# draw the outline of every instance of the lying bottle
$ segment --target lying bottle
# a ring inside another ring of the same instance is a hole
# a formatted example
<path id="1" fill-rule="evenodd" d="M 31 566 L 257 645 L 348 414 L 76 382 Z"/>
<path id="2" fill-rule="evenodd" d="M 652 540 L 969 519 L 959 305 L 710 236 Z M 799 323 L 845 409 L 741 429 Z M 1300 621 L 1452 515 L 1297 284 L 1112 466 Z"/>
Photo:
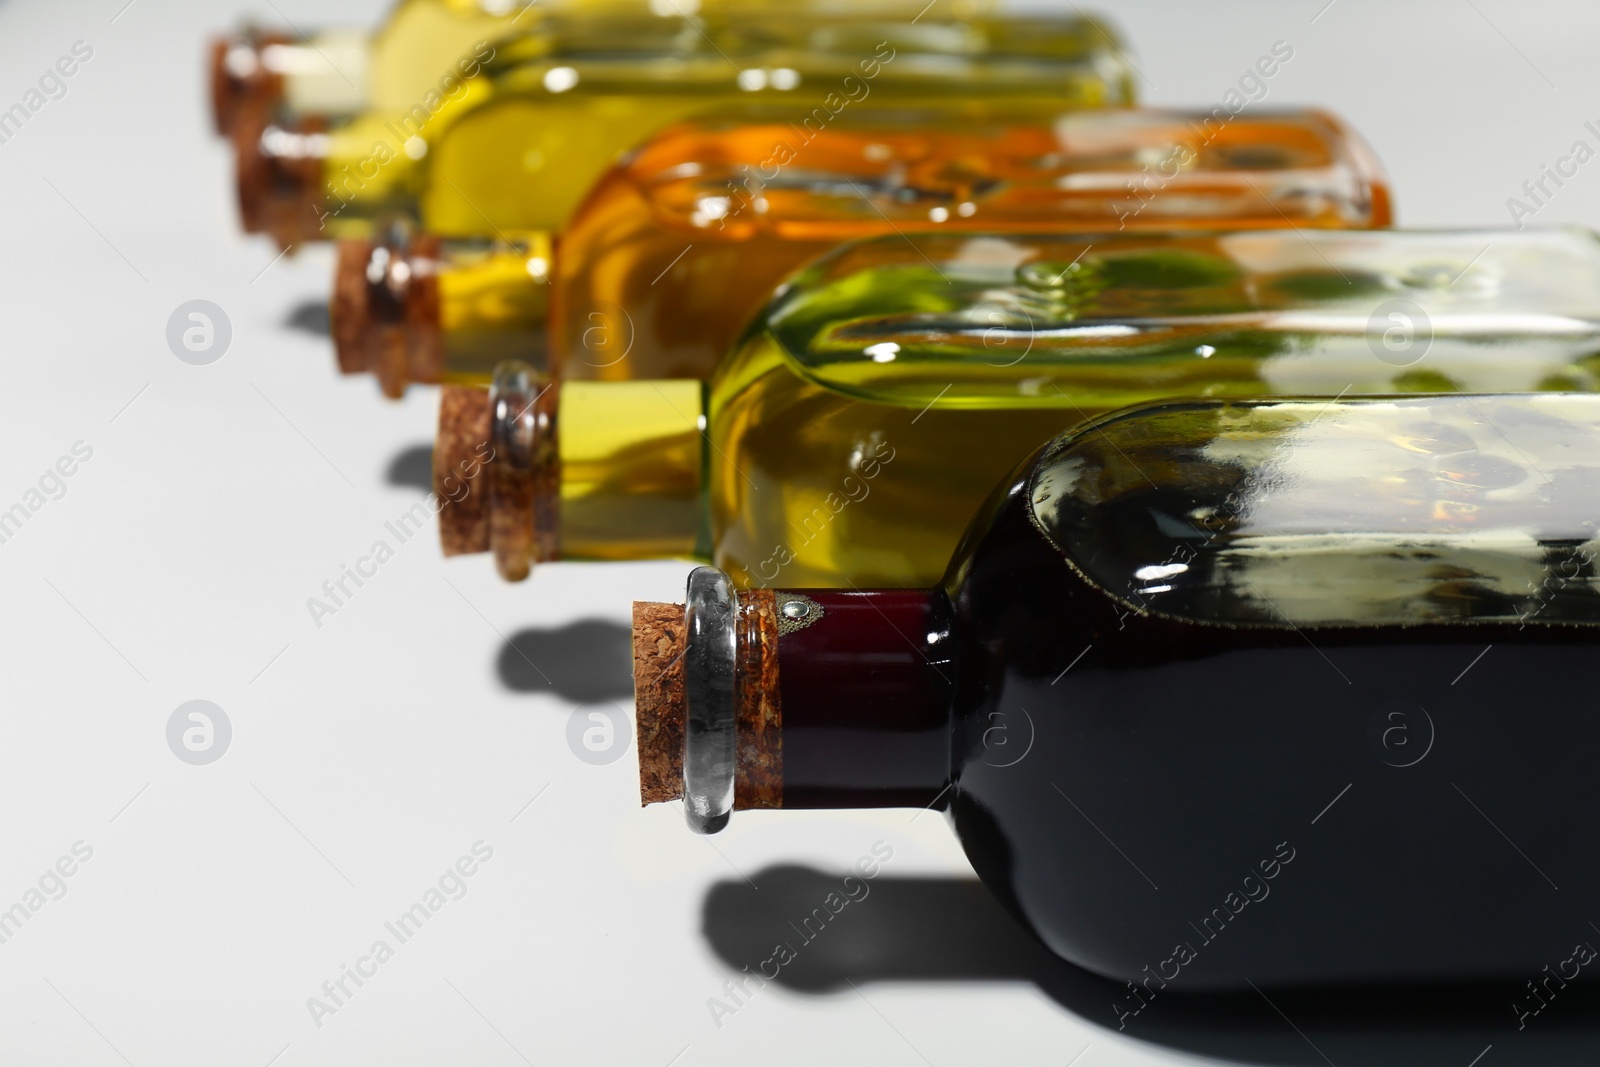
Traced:
<path id="1" fill-rule="evenodd" d="M 283 113 L 330 122 L 351 118 L 366 109 L 398 113 L 417 103 L 447 75 L 462 76 L 457 62 L 473 58 L 474 48 L 521 28 L 534 33 L 544 5 L 496 0 L 399 0 L 376 33 L 354 28 L 326 29 L 303 38 L 297 31 L 250 28 L 214 39 L 210 47 L 209 67 L 213 116 L 218 134 L 230 135 L 242 114 Z"/>
<path id="2" fill-rule="evenodd" d="M 847 244 L 793 277 L 702 389 L 694 382 L 559 382 L 541 393 L 537 413 L 522 413 L 533 384 L 489 390 L 448 387 L 442 406 L 435 482 L 467 502 L 439 513 L 447 553 L 491 550 L 497 544 L 532 546 L 534 554 L 495 552 L 503 575 L 525 575 L 532 561 L 687 556 L 715 562 L 740 584 L 931 586 L 988 489 L 1063 422 L 1169 396 L 1356 395 L 1454 392 L 1600 391 L 1600 241 L 1583 231 L 1291 231 L 1084 237 L 977 235 L 891 238 Z M 445 486 L 493 442 L 538 439 L 512 453 L 495 444 L 491 475 L 527 477 L 537 508 L 487 493 L 488 481 Z"/>
<path id="3" fill-rule="evenodd" d="M 1530 683 L 1553 695 L 1583 691 L 1600 638 L 1600 397 L 1561 394 L 1342 400 L 1173 401 L 1117 412 L 1055 439 L 1004 480 L 967 534 L 942 584 L 924 590 L 819 589 L 735 592 L 728 575 L 703 567 L 690 575 L 686 605 L 635 604 L 634 646 L 641 791 L 645 803 L 684 798 L 691 829 L 715 833 L 738 808 L 943 807 L 978 874 L 1014 915 L 1059 957 L 1133 986 L 1112 1008 L 1123 1023 L 1163 990 L 1474 980 L 1538 981 L 1592 933 L 1584 908 L 1600 885 L 1600 861 L 1587 843 L 1600 831 L 1600 800 L 1588 764 L 1600 740 L 1600 721 L 1567 700 L 1529 700 Z"/>
<path id="4" fill-rule="evenodd" d="M 340 367 L 377 374 L 386 395 L 398 396 L 410 382 L 486 382 L 494 364 L 507 357 L 547 363 L 565 379 L 706 378 L 766 298 L 793 270 L 848 238 L 929 230 L 973 232 L 1020 226 L 1039 233 L 1255 227 L 1365 228 L 1391 225 L 1389 188 L 1371 151 L 1337 119 L 1318 111 L 1251 111 L 1225 122 L 1206 112 L 1115 110 L 1027 112 L 954 105 L 849 113 L 821 130 L 805 127 L 802 115 L 759 109 L 681 124 L 651 138 L 610 169 L 577 211 L 554 251 L 549 236 L 446 241 L 394 227 L 370 239 L 341 241 L 331 311 Z"/>
<path id="5" fill-rule="evenodd" d="M 371 233 L 375 219 L 407 217 L 442 235 L 496 237 L 557 229 L 615 156 L 657 130 L 691 115 L 745 102 L 776 101 L 805 112 L 819 128 L 864 100 L 918 102 L 954 99 L 1053 103 L 1056 107 L 1123 106 L 1133 101 L 1130 71 L 1118 42 L 1098 23 L 1076 15 L 1013 15 L 962 19 L 935 6 L 922 15 L 879 15 L 870 4 L 855 15 L 796 20 L 793 12 L 721 11 L 706 17 L 549 13 L 537 34 L 519 34 L 488 43 L 468 60 L 474 72 L 396 110 L 372 111 L 341 125 L 258 116 L 235 129 L 241 211 L 247 231 L 270 233 L 282 244 Z"/>
<path id="6" fill-rule="evenodd" d="M 555 10 L 584 15 L 689 16 L 713 11 L 794 10 L 795 0 L 707 0 L 426 0 L 398 0 L 377 32 L 354 28 L 324 29 L 303 37 L 296 29 L 268 30 L 252 27 L 214 39 L 208 52 L 214 123 L 219 134 L 229 135 L 242 111 L 272 112 L 333 122 L 351 119 L 364 110 L 403 112 L 418 102 L 479 47 L 511 34 L 539 35 L 546 13 Z M 883 16 L 914 17 L 920 9 L 906 0 L 869 0 L 846 5 L 838 0 L 800 0 L 806 13 L 840 19 L 867 11 Z M 960 0 L 949 7 L 961 19 L 994 12 L 993 0 Z"/>

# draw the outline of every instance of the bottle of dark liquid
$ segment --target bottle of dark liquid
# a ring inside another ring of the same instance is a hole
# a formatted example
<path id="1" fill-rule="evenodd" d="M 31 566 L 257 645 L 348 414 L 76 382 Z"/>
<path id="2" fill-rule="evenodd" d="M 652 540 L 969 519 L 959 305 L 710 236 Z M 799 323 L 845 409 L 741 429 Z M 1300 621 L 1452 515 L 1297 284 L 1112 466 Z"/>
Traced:
<path id="1" fill-rule="evenodd" d="M 736 808 L 922 806 L 946 809 L 979 876 L 1056 955 L 1131 984 L 1118 1016 L 1135 1014 L 1162 990 L 1478 979 L 1507 980 L 1530 1012 L 1593 957 L 1589 910 L 1600 885 L 1600 786 L 1592 769 L 1600 722 L 1585 706 L 1600 634 L 1600 397 L 1551 394 L 1319 400 L 1174 401 L 1120 411 L 1049 443 L 999 488 L 965 538 L 941 587 L 927 590 L 739 590 L 709 567 L 692 572 L 686 605 L 634 606 L 641 788 L 645 802 L 684 798 L 692 828 L 714 833 Z"/>

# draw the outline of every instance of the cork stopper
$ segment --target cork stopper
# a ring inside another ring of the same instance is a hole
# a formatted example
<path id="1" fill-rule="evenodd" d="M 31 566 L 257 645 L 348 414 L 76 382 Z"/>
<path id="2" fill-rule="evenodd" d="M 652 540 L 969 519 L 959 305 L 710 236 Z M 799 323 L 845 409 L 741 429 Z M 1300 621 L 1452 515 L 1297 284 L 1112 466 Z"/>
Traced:
<path id="1" fill-rule="evenodd" d="M 252 108 L 237 112 L 232 137 L 236 166 L 236 185 L 242 225 L 246 232 L 269 234 L 284 248 L 322 237 L 326 202 L 322 188 L 324 159 L 328 151 L 327 120 L 312 116 L 296 120 L 278 120 L 268 110 Z"/>
<path id="2" fill-rule="evenodd" d="M 373 373 L 386 396 L 400 398 L 411 383 L 438 383 L 444 372 L 438 270 L 441 240 L 433 234 L 412 234 L 408 230 L 387 234 L 380 240 L 352 239 L 338 241 L 330 313 L 330 326 L 339 368 L 344 374 Z"/>
<path id="3" fill-rule="evenodd" d="M 433 458 L 434 489 L 440 501 L 439 526 L 443 555 L 450 556 L 490 551 L 489 514 L 489 478 L 482 473 L 489 456 L 491 412 L 487 389 L 446 385 L 441 391 L 439 422 Z"/>
<path id="4" fill-rule="evenodd" d="M 684 659 L 686 646 L 685 607 L 680 604 L 634 602 L 632 610 L 636 732 L 642 806 L 682 798 L 686 701 Z"/>
<path id="5" fill-rule="evenodd" d="M 364 373 L 368 368 L 366 351 L 362 342 L 367 326 L 369 308 L 367 270 L 373 248 L 371 241 L 355 239 L 337 241 L 332 294 L 330 302 L 330 331 L 340 372 L 346 375 Z"/>
<path id="6" fill-rule="evenodd" d="M 525 581 L 535 564 L 560 558 L 560 451 L 555 434 L 560 386 L 543 378 L 524 362 L 508 359 L 497 365 L 489 390 L 453 385 L 442 390 L 434 459 L 434 485 L 441 502 L 438 516 L 444 555 L 492 552 L 497 571 L 508 581 Z"/>
<path id="7" fill-rule="evenodd" d="M 238 33 L 214 38 L 209 48 L 209 81 L 214 125 L 218 135 L 226 137 L 232 133 L 240 115 L 247 112 L 268 113 L 282 101 L 285 91 L 284 79 L 281 73 L 270 68 L 265 59 L 266 49 L 290 43 L 285 34 L 248 29 Z"/>
<path id="8" fill-rule="evenodd" d="M 642 805 L 682 799 L 687 702 L 686 654 L 688 641 L 685 605 L 635 601 L 632 618 L 637 746 Z M 739 691 L 736 720 L 735 810 L 782 808 L 783 793 L 782 712 L 778 683 L 778 615 L 772 590 L 749 590 L 739 593 L 735 634 Z"/>

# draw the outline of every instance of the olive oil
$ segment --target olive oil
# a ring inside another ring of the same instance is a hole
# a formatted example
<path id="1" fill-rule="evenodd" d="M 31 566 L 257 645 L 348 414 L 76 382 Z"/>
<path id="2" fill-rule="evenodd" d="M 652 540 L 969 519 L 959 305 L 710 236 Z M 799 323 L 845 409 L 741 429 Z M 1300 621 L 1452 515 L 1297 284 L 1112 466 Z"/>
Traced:
<path id="1" fill-rule="evenodd" d="M 216 129 L 224 136 L 232 131 L 241 111 L 272 109 L 295 119 L 349 120 L 364 110 L 399 114 L 422 102 L 429 93 L 449 92 L 448 79 L 461 76 L 460 63 L 470 59 L 479 47 L 513 35 L 540 36 L 551 11 L 588 16 L 690 16 L 711 11 L 771 11 L 796 6 L 767 0 L 448 0 L 399 0 L 375 32 L 353 27 L 319 29 L 305 36 L 291 26 L 278 30 L 249 28 L 217 38 L 211 45 L 212 102 Z M 917 5 L 891 0 L 845 5 L 832 0 L 805 0 L 807 11 L 837 19 L 868 10 L 885 17 L 915 17 Z M 958 0 L 948 9 L 964 18 L 993 11 L 991 0 Z"/>
<path id="2" fill-rule="evenodd" d="M 792 278 L 699 393 L 685 381 L 558 383 L 545 395 L 582 394 L 586 417 L 551 419 L 548 483 L 552 500 L 563 492 L 559 453 L 571 443 L 591 473 L 606 466 L 605 449 L 614 449 L 612 499 L 618 542 L 627 540 L 624 498 L 635 481 L 632 456 L 661 457 L 654 437 L 631 441 L 629 428 L 674 425 L 702 445 L 675 453 L 703 464 L 668 482 L 658 472 L 636 484 L 644 502 L 653 484 L 672 484 L 674 501 L 693 490 L 706 502 L 695 529 L 676 534 L 744 586 L 856 584 L 922 587 L 936 582 L 974 510 L 997 480 L 1063 425 L 1162 397 L 1336 396 L 1600 390 L 1600 240 L 1582 230 L 1524 231 L 1261 231 L 1184 235 L 987 235 L 877 238 L 845 245 Z M 484 413 L 476 441 L 490 440 L 488 409 L 522 410 L 479 390 L 467 406 Z M 608 389 L 661 408 L 652 418 L 605 401 Z M 553 536 L 547 558 L 581 558 Z M 451 449 L 441 449 L 435 461 L 452 466 Z M 441 441 L 463 437 L 442 427 Z"/>
<path id="3" fill-rule="evenodd" d="M 802 586 L 854 581 L 895 587 L 933 583 L 987 488 L 1069 418 L 1080 419 L 1165 396 L 1339 395 L 1600 390 L 1600 242 L 1588 232 L 1324 232 L 1067 238 L 998 236 L 875 239 L 847 246 L 794 278 L 710 382 L 710 557 L 742 583 Z"/>

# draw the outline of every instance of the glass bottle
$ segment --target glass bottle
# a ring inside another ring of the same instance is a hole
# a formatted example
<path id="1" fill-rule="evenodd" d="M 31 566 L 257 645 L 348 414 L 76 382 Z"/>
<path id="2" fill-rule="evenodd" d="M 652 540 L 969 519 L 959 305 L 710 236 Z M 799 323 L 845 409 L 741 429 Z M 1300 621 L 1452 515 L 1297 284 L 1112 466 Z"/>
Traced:
<path id="1" fill-rule="evenodd" d="M 1171 235 L 961 235 L 874 239 L 847 244 L 799 273 L 768 305 L 699 395 L 679 382 L 659 422 L 686 434 L 678 486 L 706 501 L 678 539 L 746 585 L 921 587 L 936 581 L 982 496 L 1013 464 L 1070 421 L 1170 396 L 1304 396 L 1563 391 L 1600 392 L 1600 241 L 1586 230 L 1517 231 L 1265 231 Z M 544 484 L 559 507 L 601 480 L 617 494 L 667 483 L 633 474 L 630 456 L 655 456 L 649 439 L 629 443 L 631 414 L 611 407 L 610 394 L 650 397 L 670 383 L 562 382 L 546 394 L 551 403 L 582 394 L 585 415 L 563 415 L 549 427 Z M 440 412 L 479 411 L 474 441 L 487 441 L 491 392 L 452 389 L 461 399 Z M 471 450 L 443 417 L 436 465 L 446 474 Z M 585 477 L 567 489 L 560 456 L 571 445 Z M 546 558 L 583 558 L 590 550 L 553 539 Z M 487 550 L 487 541 L 451 538 L 453 551 Z M 631 514 L 618 502 L 615 529 L 624 530 Z"/>
<path id="2" fill-rule="evenodd" d="M 939 583 L 924 590 L 735 590 L 727 575 L 706 567 L 692 572 L 685 605 L 635 604 L 634 646 L 641 790 L 645 803 L 683 798 L 691 828 L 715 833 L 736 809 L 909 806 L 945 808 L 978 875 L 1018 919 L 1058 956 L 1131 985 L 1109 1008 L 1122 1025 L 1164 990 L 1486 980 L 1536 983 L 1592 936 L 1583 905 L 1600 886 L 1600 862 L 1587 844 L 1600 829 L 1600 799 L 1590 767 L 1600 722 L 1570 696 L 1587 690 L 1600 629 L 1600 396 L 1540 395 L 1165 402 L 1118 412 L 1055 439 L 1000 482 Z"/>
<path id="3" fill-rule="evenodd" d="M 894 9 L 882 15 L 870 5 L 851 14 L 799 20 L 792 11 L 720 11 L 693 17 L 558 11 L 545 15 L 538 34 L 520 34 L 488 43 L 465 60 L 472 77 L 452 65 L 448 81 L 398 109 L 366 112 L 342 124 L 259 115 L 235 128 L 241 211 L 248 231 L 271 233 L 281 244 L 370 233 L 375 219 L 405 216 L 444 236 L 514 237 L 521 232 L 557 229 L 615 156 L 664 126 L 698 113 L 742 103 L 777 102 L 812 116 L 819 126 L 868 99 L 913 102 L 977 99 L 1074 107 L 1127 105 L 1133 96 L 1130 68 L 1116 39 L 1099 23 L 1078 15 L 956 16 L 937 7 L 918 18 Z"/>
<path id="4" fill-rule="evenodd" d="M 401 112 L 420 101 L 460 61 L 473 56 L 476 47 L 513 34 L 539 34 L 546 14 L 556 10 L 590 15 L 689 16 L 717 11 L 793 10 L 794 0 L 488 0 L 398 0 L 379 29 L 373 32 L 351 27 L 318 30 L 305 37 L 293 28 L 274 30 L 250 27 L 216 38 L 208 50 L 213 117 L 219 134 L 230 134 L 240 111 L 280 110 L 287 115 L 337 121 L 351 118 L 364 110 Z M 873 0 L 847 4 L 839 0 L 803 0 L 806 12 L 838 19 L 866 12 L 914 17 L 920 9 L 908 0 Z M 994 12 L 994 0 L 953 0 L 949 10 L 963 19 Z"/>
<path id="5" fill-rule="evenodd" d="M 484 382 L 503 357 L 547 362 L 566 380 L 707 377 L 772 291 L 796 268 L 850 237 L 1023 227 L 1042 233 L 1231 227 L 1367 228 L 1391 224 L 1389 188 L 1370 149 L 1338 119 L 1317 111 L 1251 111 L 1223 123 L 1210 113 L 1154 110 L 1029 111 L 951 102 L 938 106 L 847 113 L 832 125 L 813 130 L 796 113 L 759 107 L 681 124 L 651 137 L 606 172 L 555 244 L 546 235 L 445 241 L 400 228 L 340 244 L 333 311 L 340 366 L 375 372 L 391 397 L 412 381 Z"/>

